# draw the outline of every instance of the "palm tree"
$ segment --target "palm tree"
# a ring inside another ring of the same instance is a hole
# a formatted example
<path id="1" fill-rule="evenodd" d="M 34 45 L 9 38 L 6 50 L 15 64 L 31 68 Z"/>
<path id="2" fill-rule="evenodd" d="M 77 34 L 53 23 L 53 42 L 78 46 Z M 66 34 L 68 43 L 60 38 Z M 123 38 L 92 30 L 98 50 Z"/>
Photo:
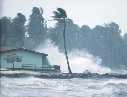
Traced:
<path id="1" fill-rule="evenodd" d="M 69 74 L 72 74 L 71 68 L 70 68 L 68 59 L 66 47 L 65 38 L 65 33 L 66 23 L 65 18 L 67 18 L 67 15 L 65 10 L 61 8 L 57 8 L 57 11 L 53 11 L 54 16 L 52 16 L 54 20 L 56 20 L 60 22 L 63 22 L 64 24 L 63 36 L 64 42 L 64 46 L 66 58 L 67 61 Z"/>

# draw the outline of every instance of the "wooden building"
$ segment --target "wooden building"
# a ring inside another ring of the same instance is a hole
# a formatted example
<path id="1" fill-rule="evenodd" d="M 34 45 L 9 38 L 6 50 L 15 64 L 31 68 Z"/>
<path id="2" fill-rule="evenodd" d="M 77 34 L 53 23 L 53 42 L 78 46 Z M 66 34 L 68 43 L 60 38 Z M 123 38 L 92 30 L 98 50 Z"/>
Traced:
<path id="1" fill-rule="evenodd" d="M 1 68 L 5 68 L 11 70 L 28 70 L 32 71 L 45 72 L 51 73 L 56 72 L 60 72 L 60 66 L 56 65 L 50 65 L 50 64 L 47 57 L 49 55 L 47 54 L 38 52 L 22 48 L 15 48 L 5 47 L 1 47 L 0 51 L 1 55 L 0 62 L 1 60 L 0 64 Z"/>

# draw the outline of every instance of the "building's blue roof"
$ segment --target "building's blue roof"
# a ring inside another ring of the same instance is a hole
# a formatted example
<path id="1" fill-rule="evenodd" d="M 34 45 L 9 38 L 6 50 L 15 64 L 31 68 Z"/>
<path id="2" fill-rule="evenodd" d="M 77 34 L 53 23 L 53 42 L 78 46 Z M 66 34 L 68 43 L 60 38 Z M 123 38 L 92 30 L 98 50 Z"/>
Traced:
<path id="1" fill-rule="evenodd" d="M 48 56 L 48 54 L 46 54 L 38 52 L 31 50 L 23 48 L 13 48 L 1 47 L 0 52 L 1 53 L 8 52 L 12 51 L 21 50 L 33 53 L 39 54 L 44 56 Z"/>

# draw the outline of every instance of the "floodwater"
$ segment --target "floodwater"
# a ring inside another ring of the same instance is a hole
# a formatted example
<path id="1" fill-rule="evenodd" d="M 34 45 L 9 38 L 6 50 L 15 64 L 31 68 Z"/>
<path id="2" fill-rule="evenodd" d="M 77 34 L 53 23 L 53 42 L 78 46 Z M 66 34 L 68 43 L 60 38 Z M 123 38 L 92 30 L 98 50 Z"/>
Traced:
<path id="1" fill-rule="evenodd" d="M 88 79 L 82 78 L 64 79 L 49 79 L 37 78 L 33 76 L 28 76 L 30 77 L 17 78 L 3 77 L 2 76 L 0 80 L 1 82 L 1 97 L 127 97 L 127 79 L 105 78 L 102 79 L 98 78 L 94 78 Z"/>

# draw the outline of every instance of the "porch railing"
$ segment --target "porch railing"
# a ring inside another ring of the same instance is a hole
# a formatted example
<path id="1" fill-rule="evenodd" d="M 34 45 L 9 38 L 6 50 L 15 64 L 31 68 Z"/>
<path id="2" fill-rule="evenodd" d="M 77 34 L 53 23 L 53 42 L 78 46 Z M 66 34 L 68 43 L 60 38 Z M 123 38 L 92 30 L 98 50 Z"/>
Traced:
<path id="1" fill-rule="evenodd" d="M 33 69 L 51 69 L 60 70 L 60 66 L 56 65 L 52 65 L 45 67 L 46 66 L 42 67 L 38 67 L 34 64 L 22 64 L 22 68 Z"/>

